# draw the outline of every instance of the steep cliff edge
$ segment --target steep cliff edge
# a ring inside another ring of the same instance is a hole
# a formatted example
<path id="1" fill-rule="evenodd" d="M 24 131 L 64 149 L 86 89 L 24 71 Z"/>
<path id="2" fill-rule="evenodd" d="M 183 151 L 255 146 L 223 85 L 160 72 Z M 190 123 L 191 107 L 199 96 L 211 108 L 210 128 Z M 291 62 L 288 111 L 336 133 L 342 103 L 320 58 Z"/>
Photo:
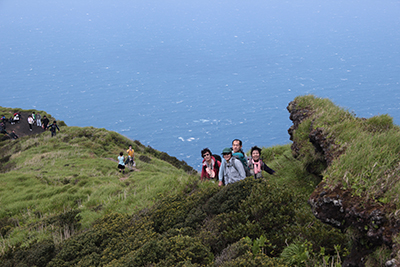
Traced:
<path id="1" fill-rule="evenodd" d="M 399 262 L 399 246 L 396 237 L 400 228 L 399 214 L 399 194 L 400 167 L 399 163 L 400 157 L 399 128 L 393 125 L 392 119 L 387 115 L 378 116 L 368 119 L 358 118 L 353 114 L 336 106 L 327 99 L 321 99 L 309 96 L 295 98 L 287 107 L 293 124 L 288 131 L 292 142 L 292 152 L 294 157 L 302 161 L 308 171 L 320 177 L 321 181 L 308 200 L 316 218 L 334 227 L 351 233 L 353 241 L 352 251 L 344 262 L 342 266 L 368 266 L 368 256 L 378 250 L 385 250 L 388 255 L 384 260 L 386 266 L 396 266 L 396 261 Z"/>

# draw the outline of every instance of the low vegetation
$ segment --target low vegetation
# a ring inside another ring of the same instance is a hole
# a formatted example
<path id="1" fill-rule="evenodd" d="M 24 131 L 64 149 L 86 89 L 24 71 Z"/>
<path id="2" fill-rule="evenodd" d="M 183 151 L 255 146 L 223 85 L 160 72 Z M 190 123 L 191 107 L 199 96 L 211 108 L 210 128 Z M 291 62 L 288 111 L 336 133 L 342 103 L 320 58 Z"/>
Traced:
<path id="1" fill-rule="evenodd" d="M 316 116 L 301 123 L 294 136 L 300 151 L 294 158 L 290 143 L 262 149 L 262 159 L 277 172 L 273 175 L 264 174 L 264 179 L 255 180 L 250 177 L 240 182 L 221 188 L 213 181 L 200 182 L 198 174 L 187 164 L 152 148 L 144 146 L 138 141 L 132 141 L 114 132 L 90 127 L 63 127 L 56 137 L 42 134 L 1 142 L 0 163 L 0 266 L 247 266 L 339 266 L 349 253 L 353 242 L 351 232 L 343 232 L 322 223 L 315 218 L 307 202 L 310 195 L 322 180 L 330 186 L 340 183 L 355 189 L 354 193 L 374 196 L 378 201 L 395 201 L 395 190 L 390 188 L 378 198 L 376 196 L 378 185 L 372 179 L 383 179 L 380 174 L 397 175 L 395 155 L 399 158 L 398 144 L 390 135 L 398 136 L 398 129 L 387 115 L 364 120 L 334 105 L 328 100 L 307 96 L 296 98 L 298 105 L 306 107 Z M 331 164 L 324 163 L 308 139 L 309 127 L 322 128 L 337 142 Z M 119 152 L 125 151 L 130 143 L 134 146 L 137 168 L 124 175 L 117 172 L 115 159 Z M 355 170 L 349 164 L 352 153 L 366 154 L 364 162 L 353 162 Z M 375 143 L 362 146 L 360 136 L 366 141 Z M 378 257 L 371 256 L 370 262 L 375 263 Z M 394 142 L 396 149 L 385 142 Z M 368 159 L 371 154 L 380 157 Z"/>
<path id="2" fill-rule="evenodd" d="M 321 129 L 325 138 L 332 143 L 328 148 L 335 159 L 328 168 L 324 169 L 322 173 L 325 182 L 330 186 L 334 186 L 340 183 L 346 188 L 352 189 L 354 194 L 367 197 L 384 203 L 393 202 L 400 210 L 400 204 L 397 184 L 400 180 L 400 128 L 393 124 L 393 118 L 386 114 L 365 119 L 356 117 L 353 113 L 337 106 L 327 99 L 316 98 L 312 96 L 303 96 L 295 99 L 299 108 L 310 110 L 313 115 L 309 117 L 301 124 L 294 137 L 296 142 L 302 143 L 300 153 L 305 164 L 311 164 L 318 161 L 315 147 L 309 141 L 308 135 L 311 129 Z"/>

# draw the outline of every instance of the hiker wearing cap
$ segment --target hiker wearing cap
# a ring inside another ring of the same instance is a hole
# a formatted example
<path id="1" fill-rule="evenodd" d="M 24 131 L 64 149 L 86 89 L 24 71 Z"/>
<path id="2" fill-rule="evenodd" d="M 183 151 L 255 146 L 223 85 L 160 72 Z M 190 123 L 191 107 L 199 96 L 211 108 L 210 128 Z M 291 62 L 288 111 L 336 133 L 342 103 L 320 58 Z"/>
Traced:
<path id="1" fill-rule="evenodd" d="M 218 178 L 221 162 L 216 159 L 208 148 L 206 148 L 201 151 L 201 154 L 203 158 L 202 164 L 201 181 L 206 180 L 212 179 L 216 179 Z"/>
<path id="2" fill-rule="evenodd" d="M 231 148 L 226 148 L 222 150 L 223 159 L 224 159 L 220 169 L 219 176 L 219 186 L 225 185 L 239 181 L 245 179 L 246 175 L 245 176 L 245 171 L 243 165 L 240 160 L 234 157 L 232 157 L 232 152 Z"/>
<path id="3" fill-rule="evenodd" d="M 275 171 L 268 167 L 260 158 L 261 153 L 261 149 L 259 147 L 255 146 L 251 148 L 251 157 L 249 160 L 248 165 L 251 175 L 253 175 L 255 179 L 262 178 L 262 171 L 265 171 L 271 175 L 275 173 Z"/>

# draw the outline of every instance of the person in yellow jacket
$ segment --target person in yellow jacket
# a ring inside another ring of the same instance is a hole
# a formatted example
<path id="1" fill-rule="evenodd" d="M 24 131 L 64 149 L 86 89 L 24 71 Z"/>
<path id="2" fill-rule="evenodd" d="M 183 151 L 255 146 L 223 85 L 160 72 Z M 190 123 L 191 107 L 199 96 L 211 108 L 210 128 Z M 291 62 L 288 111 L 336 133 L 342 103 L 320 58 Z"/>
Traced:
<path id="1" fill-rule="evenodd" d="M 125 164 L 130 164 L 132 166 L 136 166 L 134 160 L 134 150 L 132 149 L 132 145 L 129 145 L 129 149 L 127 150 L 128 156 L 127 160 L 126 160 Z"/>

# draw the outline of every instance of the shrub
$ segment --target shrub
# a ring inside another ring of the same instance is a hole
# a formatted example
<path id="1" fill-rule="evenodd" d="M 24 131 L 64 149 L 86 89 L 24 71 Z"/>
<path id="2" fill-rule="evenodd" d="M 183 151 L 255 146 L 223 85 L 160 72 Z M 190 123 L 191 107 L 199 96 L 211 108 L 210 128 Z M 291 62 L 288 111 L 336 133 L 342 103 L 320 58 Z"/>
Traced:
<path id="1" fill-rule="evenodd" d="M 223 213 L 228 213 L 237 210 L 240 204 L 244 199 L 250 195 L 253 185 L 258 182 L 252 178 L 248 178 L 243 180 L 229 185 L 222 188 L 218 193 L 211 197 L 207 203 L 204 208 L 206 213 L 209 215 L 217 215 Z"/>
<path id="2" fill-rule="evenodd" d="M 225 262 L 221 267 L 283 267 L 287 266 L 282 260 L 274 258 L 271 258 L 264 254 L 259 254 L 255 256 L 250 252 L 248 252 L 243 255 L 229 262 Z"/>
<path id="3" fill-rule="evenodd" d="M 366 127 L 368 131 L 373 132 L 379 132 L 386 131 L 390 129 L 394 126 L 393 123 L 393 118 L 387 114 L 383 114 L 385 115 L 375 116 L 370 118 L 365 121 Z"/>
<path id="4" fill-rule="evenodd" d="M 44 241 L 42 242 L 36 243 L 28 248 L 23 248 L 19 247 L 15 248 L 15 250 L 11 255 L 11 253 L 4 255 L 0 259 L 1 266 L 46 266 L 50 260 L 54 257 L 55 253 L 55 248 L 54 244 L 50 241 Z"/>

